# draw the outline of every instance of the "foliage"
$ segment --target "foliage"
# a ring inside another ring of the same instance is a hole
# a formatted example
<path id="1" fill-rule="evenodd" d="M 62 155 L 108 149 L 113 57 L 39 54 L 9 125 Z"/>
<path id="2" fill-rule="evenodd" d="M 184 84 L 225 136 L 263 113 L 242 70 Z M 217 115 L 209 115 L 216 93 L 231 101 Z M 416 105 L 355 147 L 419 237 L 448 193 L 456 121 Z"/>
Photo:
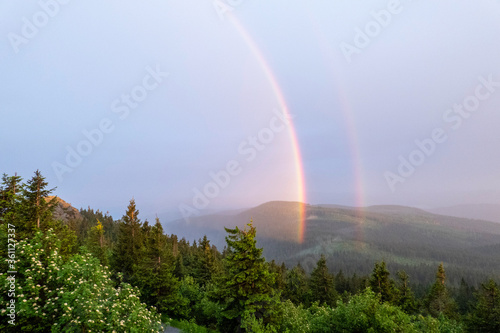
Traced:
<path id="1" fill-rule="evenodd" d="M 394 281 L 390 278 L 390 274 L 388 270 L 384 261 L 375 263 L 375 266 L 369 280 L 370 286 L 373 291 L 379 295 L 382 302 L 387 302 L 392 303 L 396 301 L 398 291 L 396 290 Z"/>
<path id="2" fill-rule="evenodd" d="M 47 232 L 38 231 L 32 239 L 19 242 L 17 250 L 18 258 L 17 263 L 20 276 L 16 281 L 18 312 L 16 323 L 16 330 L 35 332 L 66 332 L 126 330 L 132 332 L 158 332 L 160 323 L 159 318 L 154 309 L 149 309 L 139 301 L 139 291 L 124 282 L 116 289 L 109 278 L 110 272 L 99 263 L 98 259 L 87 253 L 77 254 L 65 261 L 60 254 L 61 242 L 50 228 Z M 2 297 L 6 295 L 5 289 L 7 285 L 6 277 L 4 273 L 0 277 L 0 285 L 2 289 Z M 6 323 L 2 322 L 3 328 L 9 328 Z"/>
<path id="3" fill-rule="evenodd" d="M 405 312 L 409 314 L 415 314 L 418 309 L 418 305 L 413 292 L 409 284 L 409 278 L 408 274 L 404 271 L 400 271 L 397 273 L 399 280 L 399 287 L 396 304 Z"/>
<path id="4" fill-rule="evenodd" d="M 329 272 L 324 255 L 322 255 L 317 264 L 314 270 L 312 271 L 310 281 L 310 286 L 312 297 L 313 299 L 318 301 L 322 304 L 326 304 L 332 306 L 334 305 L 336 300 L 338 297 L 335 287 L 333 275 L 329 273 Z"/>
<path id="5" fill-rule="evenodd" d="M 264 325 L 269 324 L 273 319 L 274 306 L 278 301 L 271 287 L 274 281 L 274 276 L 270 273 L 262 254 L 262 249 L 256 248 L 256 230 L 250 222 L 247 229 L 240 231 L 237 227 L 234 229 L 226 229 L 229 235 L 225 238 L 228 245 L 228 252 L 227 256 L 224 260 L 226 273 L 221 280 L 221 291 L 222 301 L 224 305 L 223 315 L 225 319 L 223 326 L 231 331 L 237 330 L 243 324 L 243 318 L 249 318 L 254 315 L 257 320 L 262 319 Z"/>
<path id="6" fill-rule="evenodd" d="M 487 283 L 482 284 L 477 294 L 477 302 L 474 310 L 469 317 L 468 324 L 470 330 L 480 332 L 500 332 L 500 289 L 497 283 L 490 279 Z"/>
<path id="7" fill-rule="evenodd" d="M 0 318 L 0 331 L 57 332 L 85 332 L 98 331 L 155 332 L 161 329 L 158 311 L 170 322 L 186 332 L 208 332 L 216 327 L 222 332 L 441 332 L 464 332 L 465 323 L 469 332 L 500 332 L 500 292 L 497 282 L 491 280 L 485 283 L 475 293 L 479 281 L 462 279 L 458 287 L 450 286 L 442 263 L 437 270 L 435 281 L 431 286 L 419 284 L 410 285 L 409 275 L 404 269 L 397 272 L 397 283 L 392 280 L 385 262 L 377 262 L 370 275 L 346 275 L 342 269 L 334 276 L 329 270 L 326 257 L 322 256 L 309 276 L 300 264 L 290 269 L 276 261 L 266 262 L 262 249 L 256 246 L 256 230 L 251 222 L 246 230 L 227 229 L 227 247 L 220 253 L 207 237 L 191 242 L 165 233 L 158 217 L 153 225 L 139 220 L 135 200 L 131 200 L 122 219 L 114 222 L 110 215 L 90 209 L 80 211 L 81 219 L 56 221 L 52 212 L 55 203 L 47 198 L 52 191 L 39 171 L 24 185 L 21 177 L 4 175 L 0 187 L 0 243 L 7 244 L 7 223 L 15 226 L 17 239 L 16 252 L 16 326 L 8 325 L 5 307 Z M 7 247 L 0 247 L 0 301 L 6 304 L 9 300 L 7 291 L 10 286 L 7 276 Z M 350 269 L 358 269 L 361 274 L 368 261 L 359 267 L 355 257 L 333 255 L 330 251 L 328 261 L 340 266 L 347 263 Z M 430 273 L 428 264 L 420 264 L 411 271 L 412 280 L 423 281 Z M 456 279 L 463 273 L 458 266 L 447 266 L 448 274 Z M 404 267 L 390 262 L 391 269 Z M 392 227 L 397 232 L 397 220 Z M 485 250 L 494 252 L 495 246 Z M 77 244 L 82 247 L 76 254 Z"/>
<path id="8" fill-rule="evenodd" d="M 192 319 L 192 321 L 182 320 L 170 320 L 169 323 L 172 327 L 174 327 L 178 328 L 182 330 L 182 332 L 189 333 L 216 333 L 217 331 L 205 328 L 205 327 L 197 325 Z"/>
<path id="9" fill-rule="evenodd" d="M 291 269 L 286 275 L 285 283 L 286 282 L 284 294 L 283 296 L 291 301 L 297 305 L 302 303 L 307 305 L 311 297 L 310 292 L 308 285 L 307 275 L 300 263 Z"/>
<path id="10" fill-rule="evenodd" d="M 439 317 L 441 314 L 449 318 L 457 318 L 456 308 L 457 310 L 456 304 L 450 295 L 448 289 L 446 285 L 446 275 L 443 264 L 441 263 L 438 268 L 436 275 L 436 281 L 432 286 L 425 300 L 424 301 L 426 309 L 431 316 L 435 317 Z"/>

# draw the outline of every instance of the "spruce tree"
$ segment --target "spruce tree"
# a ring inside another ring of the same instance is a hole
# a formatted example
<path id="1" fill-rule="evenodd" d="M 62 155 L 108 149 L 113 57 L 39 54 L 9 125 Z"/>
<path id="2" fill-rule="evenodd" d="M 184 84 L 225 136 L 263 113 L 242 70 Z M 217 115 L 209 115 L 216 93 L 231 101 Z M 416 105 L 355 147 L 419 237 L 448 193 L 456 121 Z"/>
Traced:
<path id="1" fill-rule="evenodd" d="M 23 190 L 23 211 L 28 230 L 39 230 L 46 225 L 44 224 L 51 220 L 53 210 L 57 202 L 57 198 L 55 197 L 51 200 L 47 202 L 47 198 L 56 188 L 51 189 L 47 188 L 48 184 L 38 169 L 34 175 L 27 183 Z"/>
<path id="2" fill-rule="evenodd" d="M 372 291 L 379 294 L 382 302 L 387 302 L 392 303 L 396 300 L 397 296 L 397 292 L 394 281 L 390 277 L 390 273 L 388 270 L 384 261 L 380 262 L 377 262 L 371 275 L 369 281 Z"/>
<path id="3" fill-rule="evenodd" d="M 220 281 L 220 290 L 224 305 L 223 314 L 225 320 L 223 324 L 224 329 L 229 332 L 242 331 L 241 325 L 243 317 L 254 316 L 257 320 L 262 319 L 265 325 L 273 320 L 273 315 L 274 307 L 277 301 L 273 294 L 272 285 L 274 281 L 274 276 L 269 272 L 269 268 L 261 254 L 263 250 L 256 247 L 256 230 L 251 221 L 245 230 L 241 230 L 237 227 L 234 229 L 225 228 L 227 233 L 226 240 L 228 246 L 227 255 L 224 261 L 226 272 Z"/>
<path id="4" fill-rule="evenodd" d="M 109 264 L 108 259 L 108 242 L 105 238 L 104 233 L 104 228 L 101 222 L 97 219 L 97 225 L 93 227 L 89 230 L 87 239 L 86 244 L 88 249 L 94 256 L 100 260 L 100 262 L 103 266 L 107 266 Z"/>
<path id="5" fill-rule="evenodd" d="M 17 229 L 23 227 L 19 224 L 20 204 L 21 196 L 23 189 L 22 178 L 16 174 L 15 176 L 8 176 L 7 174 L 3 174 L 2 179 L 2 183 L 0 186 L 0 223 L 8 223 L 15 224 Z"/>
<path id="6" fill-rule="evenodd" d="M 142 243 L 142 232 L 140 219 L 138 218 L 139 212 L 136 208 L 135 200 L 131 199 L 126 212 L 119 225 L 119 234 L 117 243 L 114 250 L 113 261 L 114 267 L 116 272 L 121 272 L 126 282 L 131 281 L 140 258 Z"/>
<path id="7" fill-rule="evenodd" d="M 397 299 L 397 305 L 405 312 L 409 314 L 413 314 L 417 312 L 418 306 L 413 292 L 409 285 L 409 278 L 408 274 L 404 271 L 399 271 L 397 274 L 400 282 L 399 291 Z"/>
<path id="8" fill-rule="evenodd" d="M 307 279 L 307 275 L 300 263 L 294 267 L 287 273 L 286 278 L 286 283 L 284 295 L 287 299 L 291 300 L 294 304 L 298 305 L 302 303 L 308 306 L 309 294 L 308 283 Z"/>
<path id="9" fill-rule="evenodd" d="M 456 298 L 456 301 L 459 313 L 462 315 L 464 315 L 470 312 L 474 303 L 475 299 L 474 295 L 475 291 L 473 287 L 471 287 L 462 277 L 461 281 Z"/>
<path id="10" fill-rule="evenodd" d="M 438 268 L 436 275 L 436 281 L 432 286 L 424 302 L 427 310 L 429 314 L 435 317 L 439 317 L 441 314 L 449 318 L 456 318 L 456 305 L 454 301 L 449 294 L 449 292 L 446 286 L 446 275 L 443 264 L 441 263 Z"/>
<path id="11" fill-rule="evenodd" d="M 144 239 L 140 257 L 134 273 L 134 281 L 139 287 L 141 291 L 141 297 L 147 304 L 157 307 L 160 312 L 174 315 L 179 304 L 178 290 L 179 286 L 179 281 L 174 275 L 174 258 L 169 248 L 167 248 L 167 238 L 163 232 L 163 228 L 158 218 L 156 218 L 155 224 L 142 229 Z"/>
<path id="12" fill-rule="evenodd" d="M 476 295 L 477 297 L 477 302 L 474 310 L 470 316 L 468 321 L 469 327 L 471 332 L 500 332 L 500 287 L 492 280 L 490 280 L 486 283 L 482 284 Z"/>
<path id="13" fill-rule="evenodd" d="M 350 292 L 349 283 L 348 279 L 345 277 L 342 270 L 340 270 L 337 274 L 335 278 L 335 286 L 338 294 L 342 295 L 342 294 Z"/>
<path id="14" fill-rule="evenodd" d="M 215 252 L 216 249 L 211 247 L 210 242 L 205 234 L 202 240 L 200 240 L 198 249 L 199 253 L 197 280 L 200 285 L 204 286 L 209 283 L 215 278 L 218 273 L 220 269 Z"/>
<path id="15" fill-rule="evenodd" d="M 270 271 L 275 275 L 275 280 L 273 286 L 273 288 L 277 291 L 282 292 L 285 290 L 286 280 L 286 274 L 287 270 L 285 265 L 283 262 L 280 266 L 274 261 L 276 260 L 272 260 L 269 264 Z"/>
<path id="16" fill-rule="evenodd" d="M 335 287 L 334 276 L 331 274 L 329 272 L 324 255 L 321 255 L 321 257 L 317 263 L 316 267 L 312 270 L 310 281 L 310 286 L 312 297 L 312 301 L 319 301 L 320 304 L 326 304 L 333 307 L 338 297 Z"/>

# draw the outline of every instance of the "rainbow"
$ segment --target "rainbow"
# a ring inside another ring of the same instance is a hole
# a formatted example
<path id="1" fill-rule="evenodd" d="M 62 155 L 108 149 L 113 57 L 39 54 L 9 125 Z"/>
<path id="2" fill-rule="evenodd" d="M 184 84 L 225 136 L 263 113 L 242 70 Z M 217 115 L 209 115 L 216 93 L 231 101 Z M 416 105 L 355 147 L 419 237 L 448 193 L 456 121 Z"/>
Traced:
<path id="1" fill-rule="evenodd" d="M 305 208 L 306 204 L 305 179 L 300 148 L 296 131 L 292 121 L 292 118 L 284 97 L 276 78 L 258 46 L 238 20 L 230 12 L 228 15 L 229 20 L 234 26 L 250 49 L 252 53 L 261 67 L 277 99 L 280 108 L 290 121 L 290 125 L 288 129 L 291 140 L 297 183 L 298 219 L 297 241 L 301 244 L 304 240 L 306 224 L 306 213 Z"/>
<path id="2" fill-rule="evenodd" d="M 308 15 L 315 31 L 315 35 L 325 58 L 329 59 L 326 63 L 330 64 L 330 68 L 331 76 L 334 81 L 341 105 L 341 111 L 344 118 L 344 122 L 347 130 L 349 149 L 351 156 L 353 174 L 354 178 L 355 206 L 359 208 L 355 214 L 359 223 L 356 229 L 356 238 L 358 246 L 362 244 L 364 237 L 363 225 L 365 220 L 365 212 L 363 208 L 366 204 L 364 191 L 361 155 L 359 147 L 357 131 L 352 113 L 352 108 L 347 95 L 342 86 L 338 81 L 337 69 L 331 64 L 336 64 L 342 61 L 334 51 L 321 29 L 317 25 L 310 11 Z"/>

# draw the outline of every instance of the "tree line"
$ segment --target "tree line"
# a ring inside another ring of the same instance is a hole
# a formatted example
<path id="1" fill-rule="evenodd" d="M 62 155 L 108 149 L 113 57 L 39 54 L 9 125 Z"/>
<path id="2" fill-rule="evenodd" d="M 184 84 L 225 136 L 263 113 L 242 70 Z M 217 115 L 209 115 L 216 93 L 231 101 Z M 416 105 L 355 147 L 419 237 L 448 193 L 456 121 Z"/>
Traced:
<path id="1" fill-rule="evenodd" d="M 52 216 L 58 199 L 47 200 L 54 190 L 37 170 L 26 183 L 18 176 L 3 175 L 0 190 L 0 238 L 3 245 L 7 243 L 9 225 L 15 225 L 16 241 L 16 325 L 9 323 L 7 307 L 9 303 L 8 255 L 6 246 L 1 247 L 0 278 L 2 304 L 0 324 L 1 331 L 57 332 L 124 331 L 137 332 L 160 332 L 161 324 L 173 319 L 190 321 L 209 329 L 221 332 L 367 332 L 500 332 L 500 288 L 494 280 L 485 281 L 478 286 L 470 286 L 463 279 L 459 288 L 449 288 L 444 263 L 436 267 L 435 282 L 417 297 L 406 271 L 398 271 L 394 280 L 384 261 L 376 262 L 370 275 L 346 275 L 341 271 L 333 274 L 322 255 L 309 275 L 300 264 L 290 268 L 281 263 L 266 260 L 256 242 L 257 231 L 251 221 L 245 229 L 227 228 L 226 246 L 220 252 L 206 237 L 192 242 L 165 233 L 158 217 L 154 223 L 142 221 L 134 199 L 130 201 L 123 217 L 116 221 L 110 216 L 90 208 L 80 210 L 81 220 L 59 221 Z"/>

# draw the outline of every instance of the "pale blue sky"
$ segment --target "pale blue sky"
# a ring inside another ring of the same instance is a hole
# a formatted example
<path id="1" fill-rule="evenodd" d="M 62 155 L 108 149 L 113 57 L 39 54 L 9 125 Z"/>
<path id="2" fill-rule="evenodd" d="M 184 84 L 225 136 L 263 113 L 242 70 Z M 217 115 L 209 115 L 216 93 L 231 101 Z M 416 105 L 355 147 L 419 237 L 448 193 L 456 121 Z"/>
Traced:
<path id="1" fill-rule="evenodd" d="M 274 74 L 291 112 L 303 158 L 308 203 L 356 204 L 361 193 L 365 204 L 401 204 L 428 207 L 466 203 L 500 203 L 500 86 L 490 93 L 456 131 L 443 117 L 448 109 L 474 95 L 481 77 L 500 83 L 500 3 L 496 1 L 380 1 L 210 1 L 70 1 L 66 4 L 53 1 L 1 1 L 0 6 L 0 171 L 29 178 L 39 168 L 60 196 L 77 207 L 89 206 L 110 212 L 119 218 L 133 195 L 144 217 L 152 219 L 156 213 L 168 220 L 182 203 L 192 205 L 193 188 L 202 188 L 211 181 L 209 173 L 225 168 L 229 160 L 239 161 L 243 170 L 211 200 L 206 210 L 252 206 L 271 200 L 294 200 L 296 176 L 289 132 L 275 133 L 274 139 L 249 163 L 237 148 L 268 125 L 279 105 L 262 67 L 228 16 L 238 20 L 255 42 Z M 398 176 L 399 155 L 408 158 L 417 147 L 414 141 L 428 139 L 435 128 L 442 128 L 448 136 L 403 183 L 396 182 L 392 192 L 385 175 L 388 171 Z M 95 129 L 106 118 L 113 128 L 71 172 L 58 176 L 53 163 L 66 164 L 67 147 L 74 149 L 85 137 L 82 131 Z M 156 81 L 147 78 L 147 84 L 155 86 L 123 119 L 122 94 L 140 93 L 144 78 L 157 69 L 169 75 Z M 340 45 L 354 45 L 358 27 L 364 31 L 367 25 L 381 28 L 369 37 L 369 44 L 346 58 Z M 376 23 L 373 12 L 394 10 L 384 24 Z M 233 6 L 222 21 L 213 4 Z M 35 33 L 26 26 L 38 20 L 39 27 Z M 355 190 L 359 175 L 363 191 Z M 361 173 L 354 172 L 356 163 Z"/>

